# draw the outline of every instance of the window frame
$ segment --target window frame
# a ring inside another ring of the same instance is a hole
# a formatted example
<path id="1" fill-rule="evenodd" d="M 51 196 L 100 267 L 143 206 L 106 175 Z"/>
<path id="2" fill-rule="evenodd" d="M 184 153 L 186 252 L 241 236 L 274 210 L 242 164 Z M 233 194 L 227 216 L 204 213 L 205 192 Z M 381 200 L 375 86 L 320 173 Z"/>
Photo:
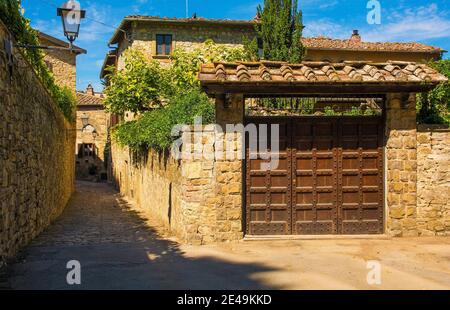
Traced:
<path id="1" fill-rule="evenodd" d="M 171 34 L 164 34 L 160 33 L 162 34 L 156 34 L 156 55 L 159 56 L 169 56 L 172 54 L 173 48 L 173 35 Z M 158 38 L 162 38 L 162 40 L 161 49 L 162 53 L 159 52 L 159 46 L 160 46 Z M 167 39 L 170 38 L 170 44 L 167 43 Z M 167 49 L 169 46 L 169 51 L 167 54 Z"/>

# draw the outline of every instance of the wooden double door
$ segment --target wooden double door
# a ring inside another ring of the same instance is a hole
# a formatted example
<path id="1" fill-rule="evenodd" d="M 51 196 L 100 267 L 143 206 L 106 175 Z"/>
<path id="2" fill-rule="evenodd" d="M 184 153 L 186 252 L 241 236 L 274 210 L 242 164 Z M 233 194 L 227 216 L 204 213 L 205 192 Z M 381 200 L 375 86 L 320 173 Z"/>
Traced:
<path id="1" fill-rule="evenodd" d="M 246 154 L 245 209 L 246 233 L 250 235 L 309 235 L 332 234 L 383 234 L 383 211 L 384 207 L 383 182 L 383 123 L 381 117 L 281 117 L 277 118 L 255 117 L 246 119 L 247 124 L 255 124 L 258 129 L 258 137 L 246 136 Z M 267 166 L 270 161 L 263 148 L 256 152 L 249 146 L 261 140 L 261 134 L 267 129 L 267 152 L 278 155 L 278 163 L 272 159 L 272 166 Z M 272 124 L 278 124 L 279 136 L 271 142 Z"/>

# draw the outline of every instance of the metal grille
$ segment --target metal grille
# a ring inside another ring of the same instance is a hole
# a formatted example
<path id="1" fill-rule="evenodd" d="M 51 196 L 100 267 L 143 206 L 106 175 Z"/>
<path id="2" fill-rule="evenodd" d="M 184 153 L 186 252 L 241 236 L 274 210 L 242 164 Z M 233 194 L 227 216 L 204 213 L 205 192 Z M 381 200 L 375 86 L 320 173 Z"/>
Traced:
<path id="1" fill-rule="evenodd" d="M 343 96 L 345 97 L 284 97 L 262 98 L 246 98 L 246 116 L 334 116 L 338 115 L 349 116 L 366 116 L 381 115 L 382 112 L 384 99 L 380 97 L 373 96 L 361 97 Z"/>

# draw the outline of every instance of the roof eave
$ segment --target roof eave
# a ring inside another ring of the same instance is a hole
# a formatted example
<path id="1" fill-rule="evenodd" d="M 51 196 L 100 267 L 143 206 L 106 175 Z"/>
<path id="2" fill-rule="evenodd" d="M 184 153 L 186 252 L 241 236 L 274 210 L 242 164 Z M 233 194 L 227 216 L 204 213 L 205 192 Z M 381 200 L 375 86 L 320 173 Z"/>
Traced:
<path id="1" fill-rule="evenodd" d="M 61 47 L 68 48 L 70 47 L 69 43 L 66 42 L 54 37 L 42 32 L 38 30 L 38 35 L 43 37 L 45 39 Z M 75 45 L 73 45 L 72 50 L 74 52 L 78 55 L 81 54 L 87 54 L 87 50 L 86 50 Z"/>
<path id="2" fill-rule="evenodd" d="M 116 30 L 109 42 L 109 44 L 116 44 L 119 42 L 120 38 L 121 29 L 125 27 L 129 23 L 135 21 L 149 23 L 154 23 L 177 24 L 187 24 L 191 23 L 200 24 L 215 24 L 220 25 L 241 26 L 245 25 L 246 26 L 253 26 L 256 21 L 248 21 L 244 20 L 240 21 L 236 20 L 225 21 L 221 22 L 216 20 L 194 19 L 188 19 L 190 20 L 182 19 L 169 19 L 149 18 L 129 17 L 125 17 L 119 26 Z"/>
<path id="3" fill-rule="evenodd" d="M 243 93 L 247 95 L 258 96 L 283 95 L 313 95 L 322 94 L 327 95 L 352 93 L 363 94 L 381 94 L 401 92 L 406 92 L 417 93 L 429 91 L 439 84 L 438 82 L 415 82 L 393 81 L 386 82 L 372 81 L 361 82 L 357 81 L 353 82 L 351 81 L 338 83 L 333 81 L 313 82 L 298 81 L 294 82 L 278 81 L 261 81 L 249 82 L 227 81 L 201 81 L 201 85 L 203 89 L 208 95 L 213 96 L 228 93 Z"/>
<path id="4" fill-rule="evenodd" d="M 105 56 L 105 58 L 103 62 L 100 72 L 100 79 L 102 79 L 106 76 L 106 72 L 105 71 L 108 64 L 108 60 L 116 57 L 116 55 L 109 53 Z"/>

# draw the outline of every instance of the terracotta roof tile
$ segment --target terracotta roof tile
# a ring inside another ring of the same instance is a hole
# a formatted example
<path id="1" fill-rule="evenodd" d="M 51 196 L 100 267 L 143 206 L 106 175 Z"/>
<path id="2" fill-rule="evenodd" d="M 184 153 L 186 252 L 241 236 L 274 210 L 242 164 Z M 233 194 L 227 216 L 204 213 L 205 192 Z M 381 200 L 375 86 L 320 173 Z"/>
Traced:
<path id="1" fill-rule="evenodd" d="M 218 62 L 202 65 L 199 77 L 201 81 L 215 80 L 228 81 L 254 82 L 259 81 L 269 81 L 290 82 L 301 81 L 305 82 L 324 81 L 346 82 L 351 81 L 361 81 L 374 82 L 378 81 L 429 82 L 437 82 L 446 81 L 447 79 L 436 71 L 425 65 L 409 62 L 392 61 L 385 63 L 379 63 L 351 61 L 340 63 L 316 62 L 303 62 L 299 64 L 291 64 L 283 62 L 265 61 L 259 62 L 242 62 L 230 63 Z"/>
<path id="2" fill-rule="evenodd" d="M 83 92 L 77 91 L 76 95 L 77 99 L 77 105 L 103 105 L 103 101 L 105 99 L 99 96 L 95 96 L 89 95 Z"/>
<path id="3" fill-rule="evenodd" d="M 152 21 L 171 22 L 188 22 L 192 23 L 199 22 L 215 23 L 222 24 L 220 23 L 231 24 L 238 24 L 253 25 L 255 22 L 255 20 L 249 20 L 227 19 L 217 19 L 200 17 L 190 18 L 163 17 L 159 16 L 132 15 L 130 15 L 125 17 L 125 19 L 134 20 Z"/>
<path id="4" fill-rule="evenodd" d="M 434 52 L 439 53 L 445 51 L 439 48 L 415 42 L 404 43 L 396 42 L 371 42 L 359 41 L 361 42 L 350 40 L 334 39 L 326 37 L 306 37 L 301 39 L 305 47 L 312 49 L 340 49 L 347 50 L 370 51 L 395 51 L 402 52 L 400 51 L 411 52 Z"/>

